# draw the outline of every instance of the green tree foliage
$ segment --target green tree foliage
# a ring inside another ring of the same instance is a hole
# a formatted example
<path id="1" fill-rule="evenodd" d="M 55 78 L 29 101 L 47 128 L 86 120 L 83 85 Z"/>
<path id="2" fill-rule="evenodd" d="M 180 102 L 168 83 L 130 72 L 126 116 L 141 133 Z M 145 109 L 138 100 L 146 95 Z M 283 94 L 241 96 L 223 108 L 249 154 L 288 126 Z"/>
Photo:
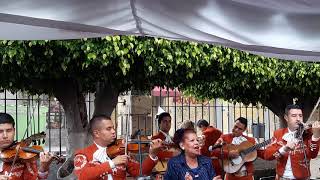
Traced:
<path id="1" fill-rule="evenodd" d="M 60 41 L 1 41 L 0 46 L 0 54 L 3 58 L 0 62 L 1 87 L 15 91 L 18 90 L 26 90 L 32 93 L 47 93 L 51 94 L 53 90 L 50 85 L 39 88 L 32 83 L 33 80 L 41 80 L 48 82 L 65 78 L 71 78 L 76 80 L 81 83 L 83 92 L 95 92 L 95 88 L 96 82 L 103 82 L 108 81 L 115 85 L 120 91 L 124 91 L 133 87 L 137 89 L 149 89 L 154 85 L 178 86 L 182 83 L 192 79 L 195 74 L 199 73 L 202 67 L 209 67 L 215 58 L 211 54 L 218 48 L 207 45 L 200 45 L 193 43 L 129 36 L 117 36 L 111 37 L 109 36 L 102 39 L 91 39 Z"/>
<path id="2" fill-rule="evenodd" d="M 152 38 L 128 36 L 108 36 L 103 38 L 61 41 L 0 41 L 0 88 L 16 91 L 21 90 L 36 94 L 51 94 L 57 97 L 64 107 L 68 120 L 72 120 L 75 126 L 71 128 L 80 131 L 81 127 L 77 123 L 79 118 L 82 122 L 82 127 L 86 127 L 86 112 L 82 93 L 89 92 L 96 92 L 96 109 L 106 106 L 103 102 L 109 103 L 109 109 L 115 106 L 118 94 L 129 89 L 150 90 L 154 86 L 180 87 L 180 89 L 204 99 L 221 98 L 238 102 L 251 103 L 260 102 L 280 116 L 286 104 L 292 102 L 292 98 L 297 98 L 308 109 L 312 109 L 319 95 L 319 86 L 320 68 L 318 63 L 310 63 L 295 61 L 285 61 L 253 55 L 233 49 L 217 46 L 192 42 L 172 41 L 156 38 Z M 101 111 L 107 111 L 102 108 Z"/>
<path id="3" fill-rule="evenodd" d="M 271 58 L 267 58 L 228 48 L 218 48 L 216 52 L 215 67 L 208 67 L 194 77 L 193 80 L 182 86 L 188 90 L 187 92 L 203 99 L 209 99 L 218 97 L 223 99 L 247 104 L 260 102 L 263 104 L 268 104 L 268 101 L 277 94 L 289 97 L 292 103 L 292 98 L 297 98 L 301 100 L 306 97 L 312 97 L 316 99 L 316 101 L 320 94 L 320 86 L 319 82 L 320 78 L 320 64 L 318 63 L 303 62 L 299 61 L 288 61 Z"/>

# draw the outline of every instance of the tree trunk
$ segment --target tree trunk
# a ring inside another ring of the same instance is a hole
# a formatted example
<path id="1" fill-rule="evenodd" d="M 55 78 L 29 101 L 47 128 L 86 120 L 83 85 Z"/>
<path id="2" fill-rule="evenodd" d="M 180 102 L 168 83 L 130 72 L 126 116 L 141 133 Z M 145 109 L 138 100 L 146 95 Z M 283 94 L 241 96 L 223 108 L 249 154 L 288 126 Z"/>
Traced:
<path id="1" fill-rule="evenodd" d="M 95 102 L 94 115 L 101 114 L 103 114 L 109 116 L 110 116 L 117 105 L 118 101 L 118 97 L 119 93 L 118 89 L 111 85 L 107 83 L 98 83 L 97 86 L 96 90 L 94 104 Z"/>
<path id="2" fill-rule="evenodd" d="M 285 120 L 284 119 L 284 115 L 286 106 L 290 104 L 293 104 L 293 98 L 297 98 L 292 96 L 283 94 L 273 93 L 272 94 L 268 100 L 264 102 L 262 102 L 263 105 L 267 107 L 276 115 L 280 118 L 280 128 L 283 128 L 287 126 L 287 124 Z M 297 97 L 298 99 L 297 104 L 300 105 L 303 110 L 304 122 L 307 121 L 307 120 L 316 104 L 318 99 L 313 97 Z"/>
<path id="3" fill-rule="evenodd" d="M 62 105 L 64 109 L 66 117 L 67 122 L 68 134 L 68 153 L 71 154 L 77 149 L 86 147 L 89 143 L 88 133 L 87 128 L 88 130 L 88 122 L 86 106 L 85 100 L 85 96 L 81 92 L 81 88 L 78 83 L 74 80 L 63 80 L 56 83 L 54 90 L 54 95 L 59 101 Z"/>

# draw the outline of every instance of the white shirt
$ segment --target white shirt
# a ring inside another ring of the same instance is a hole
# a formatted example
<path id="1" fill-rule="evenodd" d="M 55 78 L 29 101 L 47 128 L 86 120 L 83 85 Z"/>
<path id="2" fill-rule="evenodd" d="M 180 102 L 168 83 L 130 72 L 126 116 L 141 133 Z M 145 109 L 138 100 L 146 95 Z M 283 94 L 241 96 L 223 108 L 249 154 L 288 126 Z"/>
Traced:
<path id="1" fill-rule="evenodd" d="M 245 141 L 247 141 L 247 137 L 246 139 L 245 137 L 241 135 L 242 136 L 237 137 L 233 137 L 232 142 L 232 144 L 238 145 Z M 239 171 L 243 171 L 246 170 L 246 167 L 244 166 L 243 165 Z"/>
<path id="2" fill-rule="evenodd" d="M 3 170 L 3 166 L 4 162 L 0 159 L 0 172 L 4 171 Z M 0 153 L 1 155 L 1 150 Z"/>
<path id="3" fill-rule="evenodd" d="M 164 141 L 164 142 L 169 143 L 173 143 L 173 141 L 171 137 L 167 134 L 161 130 L 158 131 L 161 132 L 166 138 Z"/>
<path id="4" fill-rule="evenodd" d="M 291 164 L 291 159 L 289 154 L 288 157 L 287 161 L 283 175 L 284 178 L 296 179 L 295 178 L 292 171 Z M 283 139 L 288 142 L 289 141 L 297 141 L 297 139 L 295 137 L 295 132 L 297 131 L 291 131 L 288 127 L 288 131 L 287 133 L 283 135 L 282 139 Z M 285 154 L 286 152 L 284 151 L 285 147 L 284 146 L 280 148 L 279 151 L 281 154 Z"/>
<path id="5" fill-rule="evenodd" d="M 93 160 L 94 162 L 98 162 L 103 163 L 108 162 L 113 171 L 117 170 L 116 169 L 116 167 L 112 160 L 108 157 L 107 152 L 107 147 L 103 147 L 98 145 L 98 144 L 95 143 L 95 145 L 96 145 L 98 149 L 96 151 L 93 155 Z M 112 180 L 113 179 L 111 174 L 108 174 L 108 180 Z"/>
<path id="6" fill-rule="evenodd" d="M 0 160 L 0 172 L 4 171 L 3 170 L 3 162 L 4 161 Z"/>

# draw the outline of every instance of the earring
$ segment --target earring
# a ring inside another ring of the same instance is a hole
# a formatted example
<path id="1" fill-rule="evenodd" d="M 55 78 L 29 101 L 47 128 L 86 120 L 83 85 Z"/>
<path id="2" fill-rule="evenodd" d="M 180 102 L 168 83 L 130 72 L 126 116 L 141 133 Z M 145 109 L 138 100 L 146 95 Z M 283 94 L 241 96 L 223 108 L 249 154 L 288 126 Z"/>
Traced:
<path id="1" fill-rule="evenodd" d="M 182 150 L 184 150 L 184 147 L 181 147 Z"/>

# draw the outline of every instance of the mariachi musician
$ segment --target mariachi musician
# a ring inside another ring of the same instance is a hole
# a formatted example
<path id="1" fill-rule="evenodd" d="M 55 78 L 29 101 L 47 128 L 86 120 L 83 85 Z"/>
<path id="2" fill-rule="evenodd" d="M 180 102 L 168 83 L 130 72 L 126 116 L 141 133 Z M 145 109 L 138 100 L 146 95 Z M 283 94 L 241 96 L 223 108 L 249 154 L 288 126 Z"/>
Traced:
<path id="1" fill-rule="evenodd" d="M 152 140 L 156 139 L 160 139 L 166 144 L 170 146 L 170 145 L 175 146 L 173 141 L 170 135 L 169 136 L 169 132 L 171 128 L 171 115 L 163 110 L 163 109 L 159 107 L 160 111 L 157 116 L 157 121 L 159 128 L 159 132 L 155 135 L 151 137 Z M 175 156 L 181 152 L 177 149 L 173 148 L 165 148 L 167 149 L 162 149 L 162 151 L 158 153 L 159 162 L 158 163 L 156 166 L 155 170 L 160 174 L 164 174 L 167 168 L 167 161 L 174 156 Z"/>
<path id="2" fill-rule="evenodd" d="M 222 132 L 218 129 L 214 127 L 209 125 L 208 121 L 202 119 L 197 122 L 197 127 L 201 130 L 202 134 L 203 137 L 204 135 L 204 144 L 201 148 L 201 153 L 202 155 L 210 157 L 211 156 L 211 152 L 209 150 L 209 146 L 212 145 L 216 144 L 217 140 L 219 139 L 222 134 Z M 222 172 L 222 169 L 220 163 L 218 159 L 214 157 L 212 157 L 212 163 L 214 168 L 217 175 L 222 175 L 221 170 Z"/>
<path id="3" fill-rule="evenodd" d="M 136 161 L 126 155 L 119 155 L 112 159 L 111 159 L 107 153 L 107 147 L 116 139 L 116 135 L 112 120 L 108 117 L 104 115 L 96 115 L 90 120 L 89 124 L 90 128 L 90 132 L 93 137 L 94 143 L 88 147 L 77 151 L 75 154 L 74 163 L 75 168 L 74 171 L 79 180 L 83 180 L 110 179 L 125 179 L 127 173 L 135 177 L 139 176 L 140 170 L 140 164 Z M 154 166 L 158 162 L 157 152 L 162 145 L 162 141 L 159 139 L 152 141 L 148 156 L 144 159 L 142 166 L 142 175 L 150 175 Z"/>
<path id="4" fill-rule="evenodd" d="M 255 144 L 255 139 L 251 137 L 249 137 L 243 134 L 246 131 L 247 127 L 247 119 L 242 117 L 239 117 L 235 122 L 234 126 L 232 130 L 232 133 L 228 134 L 224 134 L 217 140 L 217 144 L 238 145 L 242 143 L 247 141 L 252 144 Z M 254 172 L 254 166 L 252 161 L 248 162 L 245 162 L 243 166 L 240 167 L 237 171 L 232 173 L 228 172 L 226 172 L 225 177 L 226 180 L 254 180 L 253 174 Z M 240 156 L 239 152 L 240 151 L 236 149 L 228 150 L 223 149 L 223 157 L 221 157 L 221 153 L 218 149 L 212 153 L 214 156 L 222 158 L 226 161 L 226 159 L 236 159 Z M 262 150 L 258 150 L 258 157 L 263 157 L 263 152 Z M 224 167 L 225 169 L 228 167 Z"/>
<path id="5" fill-rule="evenodd" d="M 272 139 L 273 141 L 271 145 L 266 148 L 265 155 L 265 159 L 270 160 L 277 159 L 276 174 L 277 174 L 276 179 L 279 180 L 297 179 L 302 180 L 306 180 L 310 178 L 310 160 L 317 157 L 319 149 L 320 137 L 320 123 L 316 122 L 312 124 L 312 129 L 305 130 L 303 123 L 303 118 L 302 109 L 297 105 L 288 105 L 285 109 L 284 119 L 285 119 L 289 128 L 284 128 L 276 130 Z"/>
<path id="6" fill-rule="evenodd" d="M 30 180 L 43 179 L 47 179 L 48 175 L 49 167 L 53 157 L 49 152 L 40 153 L 40 165 L 39 170 L 37 166 L 36 160 L 23 161 L 17 156 L 15 161 L 11 162 L 6 162 L 2 157 L 6 156 L 6 153 L 10 147 L 14 144 L 15 130 L 15 122 L 12 116 L 6 113 L 0 113 L 0 171 L 0 180 Z"/>

